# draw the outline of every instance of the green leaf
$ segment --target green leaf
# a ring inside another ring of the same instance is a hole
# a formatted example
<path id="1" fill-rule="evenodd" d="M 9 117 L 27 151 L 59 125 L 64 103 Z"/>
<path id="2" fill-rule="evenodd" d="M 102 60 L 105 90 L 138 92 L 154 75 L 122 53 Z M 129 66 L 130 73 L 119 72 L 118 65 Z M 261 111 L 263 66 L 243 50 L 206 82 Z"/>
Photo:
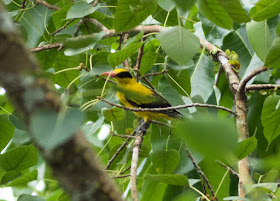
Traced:
<path id="1" fill-rule="evenodd" d="M 21 176 L 22 177 L 19 177 L 13 180 L 4 186 L 7 186 L 5 187 L 11 186 L 9 187 L 16 186 L 25 185 L 30 182 L 36 180 L 38 176 L 38 172 L 37 170 L 33 170 L 33 171 Z"/>
<path id="2" fill-rule="evenodd" d="M 163 174 L 155 175 L 147 174 L 144 179 L 150 180 L 153 181 L 161 182 L 173 185 L 182 186 L 189 186 L 188 179 L 186 176 L 177 174 Z"/>
<path id="3" fill-rule="evenodd" d="M 177 9 L 182 10 L 183 12 L 187 12 L 185 11 L 190 10 L 195 2 L 195 0 L 187 0 L 189 1 L 181 0 L 173 0 L 176 4 L 177 5 Z"/>
<path id="4" fill-rule="evenodd" d="M 145 54 L 144 54 L 141 61 L 140 69 L 140 73 L 141 75 L 145 75 L 145 73 L 146 73 L 152 68 L 155 63 L 157 59 L 158 54 L 153 52 L 149 52 Z"/>
<path id="5" fill-rule="evenodd" d="M 126 153 L 127 149 L 126 146 L 125 148 L 121 150 L 121 151 L 117 156 L 113 162 L 111 164 L 109 169 L 114 169 L 119 162 L 123 159 Z M 109 155 L 108 160 L 112 158 L 115 153 L 116 153 L 118 149 L 122 144 L 117 144 L 119 145 L 114 146 L 110 151 Z"/>
<path id="6" fill-rule="evenodd" d="M 52 149 L 58 146 L 68 140 L 77 130 L 81 124 L 83 120 L 83 113 L 79 110 L 70 108 L 66 112 L 57 114 L 55 111 L 47 110 L 41 110 L 34 113 L 31 117 L 31 131 L 34 137 L 39 144 L 43 147 L 47 149 Z"/>
<path id="7" fill-rule="evenodd" d="M 14 110 L 9 117 L 10 122 L 15 126 L 15 128 L 22 130 L 26 130 L 24 123 L 23 115 L 19 112 L 16 110 Z"/>
<path id="8" fill-rule="evenodd" d="M 239 1 L 240 0 L 218 0 L 219 2 L 222 6 L 228 13 L 231 17 L 232 17 L 233 21 L 238 22 L 236 23 L 249 22 L 250 20 L 250 19 L 247 15 L 245 11 L 242 7 Z"/>
<path id="9" fill-rule="evenodd" d="M 175 3 L 173 0 L 168 1 L 164 0 L 158 0 L 158 5 L 166 11 L 168 12 L 169 11 L 173 10 L 176 4 Z"/>
<path id="10" fill-rule="evenodd" d="M 98 9 L 100 5 L 98 3 L 98 5 L 94 7 L 90 4 L 86 2 L 82 1 L 76 1 L 78 2 L 74 2 L 74 3 L 70 8 L 67 13 L 66 18 L 66 19 L 77 18 L 81 18 L 88 15 L 92 13 Z"/>
<path id="11" fill-rule="evenodd" d="M 2 176 L 0 184 L 3 185 L 4 185 L 10 181 L 13 180 L 18 177 L 22 175 L 21 174 L 19 171 L 9 171 Z"/>
<path id="12" fill-rule="evenodd" d="M 277 189 L 278 185 L 277 183 L 260 183 L 256 184 L 248 184 L 244 185 L 246 192 L 247 193 L 248 193 L 253 190 L 257 189 L 261 189 L 268 193 L 275 193 Z"/>
<path id="13" fill-rule="evenodd" d="M 252 21 L 248 23 L 247 24 L 246 26 L 248 37 L 253 48 L 253 49 L 261 60 L 264 62 L 270 49 L 272 45 L 272 40 L 270 35 L 269 28 L 266 21 L 257 22 L 253 21 Z"/>
<path id="14" fill-rule="evenodd" d="M 65 19 L 68 11 L 72 5 L 70 1 L 70 4 L 63 7 L 57 11 L 53 12 L 52 17 L 54 24 L 57 30 L 59 28 L 67 22 Z"/>
<path id="15" fill-rule="evenodd" d="M 168 73 L 172 78 L 172 79 L 170 77 L 170 83 L 181 95 L 185 96 L 189 96 L 191 91 L 191 87 L 189 71 L 187 69 L 183 70 L 181 70 L 177 71 L 172 69 L 173 68 L 168 68 Z M 172 80 L 173 78 L 175 80 L 175 82 Z M 176 81 L 177 83 L 177 84 L 175 83 Z M 179 84 L 180 86 L 180 87 L 178 86 Z"/>
<path id="16" fill-rule="evenodd" d="M 101 40 L 105 33 L 102 30 L 101 32 L 90 35 L 77 37 L 75 38 L 70 38 L 65 41 L 64 44 L 67 49 L 63 53 L 67 56 L 72 56 L 76 54 L 79 54 L 88 50 L 89 50 L 93 49 L 97 42 Z"/>
<path id="17" fill-rule="evenodd" d="M 280 108 L 279 106 L 280 96 L 276 95 L 270 95 L 265 99 L 262 112 L 261 118 L 262 124 L 264 128 L 264 135 L 267 140 L 268 140 L 269 146 L 273 140 L 280 135 L 280 123 L 279 125 L 280 118 Z"/>
<path id="18" fill-rule="evenodd" d="M 125 115 L 124 109 L 116 107 L 114 107 L 110 109 L 104 108 L 102 109 L 102 113 L 107 121 L 118 121 L 124 119 Z"/>
<path id="19" fill-rule="evenodd" d="M 233 22 L 231 18 L 224 8 L 222 7 L 218 1 L 219 0 L 198 0 L 197 3 L 198 10 L 206 17 L 215 24 L 219 26 L 227 29 L 231 29 L 233 24 Z"/>
<path id="20" fill-rule="evenodd" d="M 172 173 L 179 163 L 180 157 L 178 151 L 174 149 L 169 149 L 171 150 L 159 150 L 152 153 L 152 162 L 154 167 L 159 174 L 167 174 Z"/>
<path id="21" fill-rule="evenodd" d="M 111 66 L 114 67 L 122 63 L 125 59 L 129 57 L 137 51 L 143 44 L 143 42 L 139 42 L 141 43 L 134 44 L 127 47 L 117 52 L 109 54 L 107 58 L 108 61 Z"/>
<path id="22" fill-rule="evenodd" d="M 22 17 L 20 21 L 21 24 L 25 29 L 27 33 L 27 40 L 25 43 L 29 48 L 37 46 L 40 39 L 44 33 L 45 31 L 45 25 L 46 27 L 51 16 L 50 15 L 51 12 L 48 11 L 48 8 L 42 5 L 38 5 L 32 9 L 28 9 L 24 11 L 24 15 L 22 15 Z"/>
<path id="23" fill-rule="evenodd" d="M 239 160 L 240 160 L 247 156 L 253 152 L 257 146 L 257 138 L 256 140 L 255 136 L 253 136 L 249 138 L 242 141 L 238 143 L 237 148 L 235 152 L 236 155 Z"/>
<path id="24" fill-rule="evenodd" d="M 0 155 L 0 167 L 4 169 L 6 171 L 20 171 L 28 168 L 31 167 L 37 163 L 37 152 L 36 148 L 32 145 L 27 145 L 29 146 L 25 146 L 17 147 L 8 151 L 3 154 Z"/>
<path id="25" fill-rule="evenodd" d="M 157 36 L 157 38 L 160 42 L 162 46 L 163 49 L 168 56 L 180 65 L 186 64 L 189 60 L 191 60 L 198 51 L 200 47 L 199 39 L 192 33 L 188 31 L 183 27 L 179 26 L 174 26 L 176 27 L 169 28 L 160 32 Z"/>
<path id="26" fill-rule="evenodd" d="M 278 0 L 259 0 L 256 5 L 256 13 L 251 17 L 256 21 L 262 21 L 266 19 L 268 19 L 278 14 L 279 14 L 280 10 L 280 1 Z"/>
<path id="27" fill-rule="evenodd" d="M 45 200 L 37 196 L 27 195 L 28 194 L 23 194 L 19 196 L 17 200 L 18 201 L 45 201 Z"/>
<path id="28" fill-rule="evenodd" d="M 203 54 L 201 54 L 199 59 L 197 60 L 193 73 L 190 78 L 191 82 L 191 88 L 192 86 L 191 93 L 191 97 L 193 97 L 197 95 L 200 95 L 203 99 L 204 102 L 206 102 L 212 93 L 215 80 L 214 77 L 214 72 L 213 68 L 214 64 L 212 60 L 210 58 Z"/>
<path id="29" fill-rule="evenodd" d="M 279 21 L 276 27 L 276 31 L 275 29 L 277 37 L 280 37 L 280 23 Z"/>
<path id="30" fill-rule="evenodd" d="M 144 20 L 151 14 L 153 13 L 157 6 L 157 1 L 155 0 L 120 0 L 118 3 L 115 15 L 114 22 L 114 27 L 117 32 L 125 31 L 129 30 L 133 28 L 139 24 Z"/>
<path id="31" fill-rule="evenodd" d="M 265 66 L 267 66 L 273 68 L 280 68 L 280 38 L 276 38 L 274 41 L 274 42 L 270 50 L 269 51 L 265 61 Z"/>
<path id="32" fill-rule="evenodd" d="M 0 115 L 0 153 L 6 146 L 12 138 L 14 133 L 14 129 L 15 129 L 11 122 L 9 120 L 8 116 L 3 114 L 4 115 Z"/>

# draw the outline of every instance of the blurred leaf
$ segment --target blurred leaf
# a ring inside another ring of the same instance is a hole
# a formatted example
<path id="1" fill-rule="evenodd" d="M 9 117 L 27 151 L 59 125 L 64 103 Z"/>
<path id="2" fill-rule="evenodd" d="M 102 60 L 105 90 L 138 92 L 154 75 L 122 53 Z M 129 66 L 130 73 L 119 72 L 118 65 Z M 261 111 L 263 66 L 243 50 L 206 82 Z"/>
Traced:
<path id="1" fill-rule="evenodd" d="M 262 124 L 264 128 L 264 135 L 268 141 L 269 145 L 270 145 L 273 140 L 280 135 L 280 125 L 278 121 L 280 118 L 280 108 L 279 106 L 280 96 L 276 95 L 269 95 L 264 102 L 261 118 Z"/>
<path id="2" fill-rule="evenodd" d="M 224 28 L 229 29 L 231 29 L 233 24 L 233 22 L 231 18 L 224 8 L 222 7 L 218 1 L 219 0 L 197 0 L 197 5 L 199 12 L 200 12 L 211 21 L 217 25 Z"/>
<path id="3" fill-rule="evenodd" d="M 256 13 L 251 17 L 256 21 L 262 21 L 266 19 L 270 18 L 278 14 L 279 14 L 280 10 L 280 1 L 278 0 L 259 0 L 256 5 Z"/>
<path id="4" fill-rule="evenodd" d="M 114 26 L 117 32 L 126 31 L 133 28 L 139 24 L 149 16 L 156 9 L 157 5 L 157 1 L 155 0 L 141 0 L 143 1 L 137 0 L 120 0 L 118 3 L 115 15 L 114 22 Z"/>
<path id="5" fill-rule="evenodd" d="M 265 65 L 272 68 L 279 68 L 280 64 L 280 58 L 279 60 L 280 52 L 280 38 L 276 38 L 274 41 L 272 46 L 268 53 L 268 54 L 265 61 Z"/>
<path id="6" fill-rule="evenodd" d="M 276 192 L 278 184 L 276 183 L 261 183 L 257 184 L 248 184 L 244 185 L 246 193 L 248 193 L 253 190 L 258 189 L 262 189 L 266 192 L 268 193 L 272 193 Z"/>
<path id="7" fill-rule="evenodd" d="M 226 201 L 228 200 L 229 201 L 235 200 L 246 201 L 250 201 L 248 198 L 235 196 L 229 196 L 231 197 L 226 197 L 222 199 Z"/>
<path id="8" fill-rule="evenodd" d="M 188 10 L 190 10 L 195 2 L 195 0 L 187 0 L 189 1 L 181 0 L 172 0 L 176 3 L 177 9 L 183 10 L 181 11 L 186 12 Z"/>
<path id="9" fill-rule="evenodd" d="M 101 40 L 104 35 L 104 32 L 100 32 L 95 34 L 90 35 L 77 37 L 75 38 L 71 38 L 67 39 L 64 43 L 66 48 L 67 48 L 64 52 L 65 55 L 67 56 L 71 56 L 93 49 L 98 41 Z"/>
<path id="10" fill-rule="evenodd" d="M 200 48 L 200 44 L 198 38 L 192 33 L 188 31 L 183 27 L 179 26 L 174 26 L 176 27 L 169 28 L 160 32 L 157 36 L 157 38 L 160 42 L 164 51 L 165 51 L 168 56 L 176 62 L 181 65 L 185 64 L 190 60 L 192 59 L 199 49 Z"/>
<path id="11" fill-rule="evenodd" d="M 6 146 L 12 138 L 14 133 L 15 128 L 14 127 L 11 123 L 8 118 L 8 116 L 3 114 L 4 115 L 0 115 L 0 153 Z"/>
<path id="12" fill-rule="evenodd" d="M 249 138 L 242 141 L 238 143 L 235 153 L 238 159 L 240 160 L 252 153 L 256 148 L 257 146 L 257 138 L 256 140 L 255 136 L 253 136 Z"/>
<path id="13" fill-rule="evenodd" d="M 218 0 L 219 2 L 222 6 L 228 13 L 231 17 L 232 17 L 233 21 L 238 22 L 236 23 L 249 22 L 250 20 L 250 19 L 247 15 L 245 11 L 242 7 L 239 1 L 240 0 Z"/>
<path id="14" fill-rule="evenodd" d="M 28 183 L 37 179 L 38 175 L 38 171 L 37 170 L 33 170 L 33 171 L 23 175 L 13 180 L 4 186 L 10 187 L 14 186 L 27 185 L 27 183 Z"/>
<path id="15" fill-rule="evenodd" d="M 24 123 L 24 120 L 22 115 L 19 111 L 15 110 L 14 110 L 9 117 L 10 122 L 15 126 L 15 128 L 22 130 L 26 130 Z"/>
<path id="16" fill-rule="evenodd" d="M 70 195 L 68 195 L 64 192 L 59 196 L 58 201 L 71 201 L 70 197 L 68 196 Z"/>
<path id="17" fill-rule="evenodd" d="M 33 196 L 25 194 L 23 194 L 19 196 L 17 200 L 18 201 L 45 201 L 45 200 L 37 196 Z"/>
<path id="18" fill-rule="evenodd" d="M 140 69 L 140 73 L 142 76 L 146 73 L 152 68 L 155 63 L 157 59 L 158 54 L 153 52 L 149 52 L 145 54 L 144 54 L 141 61 Z"/>
<path id="19" fill-rule="evenodd" d="M 124 119 L 125 117 L 124 109 L 116 107 L 114 107 L 110 109 L 104 108 L 102 109 L 102 113 L 107 121 L 118 121 Z"/>
<path id="20" fill-rule="evenodd" d="M 59 114 L 54 111 L 48 110 L 41 110 L 34 113 L 31 117 L 31 131 L 33 136 L 40 145 L 46 149 L 52 149 L 58 146 L 68 140 L 77 130 L 81 124 L 83 120 L 83 113 L 79 110 L 70 108 L 64 113 L 59 113 Z"/>
<path id="21" fill-rule="evenodd" d="M 253 21 L 252 21 L 248 23 L 247 22 L 246 26 L 248 37 L 253 48 L 253 49 L 261 60 L 264 61 L 266 59 L 268 52 L 272 45 L 272 40 L 270 35 L 269 28 L 266 21 L 257 22 Z"/>
<path id="22" fill-rule="evenodd" d="M 86 2 L 82 1 L 76 1 L 78 2 L 74 2 L 74 3 L 70 8 L 67 13 L 66 18 L 66 19 L 77 18 L 81 18 L 88 15 L 92 13 L 99 8 L 100 5 L 98 3 L 98 5 L 94 7 L 90 4 Z"/>
<path id="23" fill-rule="evenodd" d="M 0 155 L 0 167 L 4 169 L 6 171 L 20 171 L 28 168 L 31 167 L 37 163 L 37 151 L 33 145 L 29 145 L 27 146 L 23 146 L 17 147 L 6 152 Z"/>
<path id="24" fill-rule="evenodd" d="M 214 78 L 214 73 L 213 68 L 214 64 L 213 61 L 203 54 L 202 54 L 195 64 L 195 67 L 191 76 L 191 87 L 192 85 L 191 93 L 191 97 L 193 97 L 197 95 L 200 95 L 203 99 L 204 102 L 206 102 L 212 93 L 213 91 L 213 86 L 215 81 Z"/>
<path id="25" fill-rule="evenodd" d="M 214 118 L 207 118 L 199 116 L 199 118 L 190 120 L 190 119 L 185 120 L 180 123 L 176 125 L 174 133 L 178 136 L 185 142 L 187 146 L 191 146 L 193 148 L 198 152 L 204 155 L 208 159 L 218 159 L 222 160 L 226 159 L 228 163 L 235 162 L 235 159 L 232 153 L 235 149 L 237 145 L 237 133 L 235 125 L 231 122 Z"/>
<path id="26" fill-rule="evenodd" d="M 147 174 L 144 179 L 150 180 L 153 181 L 161 182 L 173 185 L 182 186 L 189 186 L 188 179 L 186 176 L 177 174 L 161 174 L 155 175 Z"/>
<path id="27" fill-rule="evenodd" d="M 143 42 L 139 42 L 139 43 L 134 44 L 127 47 L 121 50 L 114 53 L 109 54 L 107 58 L 109 63 L 112 67 L 114 67 L 122 63 L 125 59 L 129 57 L 137 51 L 143 44 Z"/>
<path id="28" fill-rule="evenodd" d="M 169 149 L 171 150 L 159 150 L 152 153 L 152 162 L 154 167 L 159 174 L 167 174 L 172 173 L 172 172 L 177 166 L 179 162 L 180 158 L 178 151 L 173 149 Z"/>
<path id="29" fill-rule="evenodd" d="M 168 12 L 169 11 L 173 10 L 176 4 L 175 3 L 173 0 L 168 1 L 164 0 L 158 0 L 158 5 L 166 11 Z"/>
<path id="30" fill-rule="evenodd" d="M 4 185 L 10 181 L 13 180 L 18 177 L 22 175 L 21 174 L 19 171 L 9 171 L 3 175 L 1 179 L 1 183 L 0 184 L 3 185 Z"/>

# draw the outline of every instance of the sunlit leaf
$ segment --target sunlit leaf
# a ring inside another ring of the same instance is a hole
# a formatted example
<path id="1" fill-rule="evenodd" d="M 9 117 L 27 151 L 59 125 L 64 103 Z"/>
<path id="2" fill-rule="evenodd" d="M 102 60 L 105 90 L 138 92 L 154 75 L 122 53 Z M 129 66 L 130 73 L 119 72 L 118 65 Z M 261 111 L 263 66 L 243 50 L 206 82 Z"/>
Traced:
<path id="1" fill-rule="evenodd" d="M 252 16 L 255 21 L 261 21 L 272 17 L 278 14 L 279 14 L 280 10 L 280 1 L 278 0 L 259 0 L 256 5 L 256 13 Z"/>
<path id="2" fill-rule="evenodd" d="M 29 195 L 25 194 L 23 194 L 19 196 L 17 200 L 18 201 L 46 201 L 40 197 L 36 196 Z"/>
<path id="3" fill-rule="evenodd" d="M 25 174 L 13 180 L 7 184 L 5 185 L 7 186 L 11 186 L 9 187 L 16 186 L 20 186 L 25 185 L 30 182 L 36 180 L 38 176 L 38 172 L 37 170 L 33 170 L 32 172 Z"/>

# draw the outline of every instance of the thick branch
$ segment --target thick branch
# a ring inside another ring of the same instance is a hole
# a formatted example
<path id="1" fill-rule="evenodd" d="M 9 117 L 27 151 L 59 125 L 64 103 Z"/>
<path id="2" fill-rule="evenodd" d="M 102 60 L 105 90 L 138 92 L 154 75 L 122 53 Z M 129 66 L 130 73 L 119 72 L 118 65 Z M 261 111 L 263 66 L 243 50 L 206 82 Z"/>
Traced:
<path id="1" fill-rule="evenodd" d="M 9 97 L 15 108 L 22 112 L 25 118 L 26 128 L 30 127 L 29 123 L 32 115 L 35 111 L 43 109 L 59 111 L 60 106 L 60 98 L 58 94 L 52 90 L 52 85 L 45 79 L 39 76 L 41 72 L 39 65 L 24 47 L 19 35 L 14 28 L 13 24 L 8 18 L 0 2 L 0 79 L 0 83 L 6 90 Z M 90 200 L 113 201 L 121 201 L 122 199 L 120 194 L 112 183 L 111 180 L 101 168 L 97 159 L 93 153 L 91 145 L 86 141 L 82 132 L 79 130 L 74 133 L 73 137 L 63 144 L 52 150 L 46 151 L 41 147 L 37 145 L 38 149 L 41 150 L 41 154 L 52 169 L 54 175 L 68 194 L 72 197 L 72 200 L 86 201 Z M 32 139 L 33 133 L 28 129 Z"/>

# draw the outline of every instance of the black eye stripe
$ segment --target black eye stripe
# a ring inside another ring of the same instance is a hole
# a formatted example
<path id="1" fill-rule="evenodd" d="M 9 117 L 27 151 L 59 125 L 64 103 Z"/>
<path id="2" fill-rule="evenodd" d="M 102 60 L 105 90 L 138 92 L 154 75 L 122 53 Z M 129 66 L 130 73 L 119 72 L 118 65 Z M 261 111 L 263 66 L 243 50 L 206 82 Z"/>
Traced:
<path id="1" fill-rule="evenodd" d="M 128 72 L 121 72 L 117 74 L 116 73 L 116 77 L 121 78 L 132 78 L 131 74 Z"/>

